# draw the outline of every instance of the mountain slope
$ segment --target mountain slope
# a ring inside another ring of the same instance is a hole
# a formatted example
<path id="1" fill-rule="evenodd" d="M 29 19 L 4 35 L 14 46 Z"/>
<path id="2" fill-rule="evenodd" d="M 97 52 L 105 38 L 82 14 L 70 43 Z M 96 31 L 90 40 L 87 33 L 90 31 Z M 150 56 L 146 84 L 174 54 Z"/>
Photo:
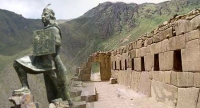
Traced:
<path id="1" fill-rule="evenodd" d="M 157 4 L 151 3 L 146 3 L 138 5 L 133 3 L 131 4 L 121 3 L 123 2 L 114 3 L 108 2 L 102 3 L 87 12 L 82 16 L 76 19 L 67 22 L 60 25 L 64 35 L 63 41 L 63 47 L 67 50 L 66 54 L 72 58 L 69 64 L 76 64 L 81 61 L 85 61 L 89 55 L 93 52 L 98 51 L 104 51 L 119 47 L 119 46 L 124 45 L 140 36 L 145 33 L 152 30 L 157 26 L 177 14 L 181 14 L 186 13 L 195 8 L 200 8 L 200 0 L 172 0 L 161 3 Z"/>
<path id="2" fill-rule="evenodd" d="M 15 13 L 4 10 L 0 10 L 0 34 L 1 32 L 0 39 L 0 55 L 4 55 L 8 56 L 9 55 L 13 55 L 18 52 L 20 51 L 28 48 L 32 42 L 32 34 L 33 30 L 35 30 L 39 28 L 42 28 L 42 25 L 40 20 L 26 19 L 20 15 L 15 14 Z"/>

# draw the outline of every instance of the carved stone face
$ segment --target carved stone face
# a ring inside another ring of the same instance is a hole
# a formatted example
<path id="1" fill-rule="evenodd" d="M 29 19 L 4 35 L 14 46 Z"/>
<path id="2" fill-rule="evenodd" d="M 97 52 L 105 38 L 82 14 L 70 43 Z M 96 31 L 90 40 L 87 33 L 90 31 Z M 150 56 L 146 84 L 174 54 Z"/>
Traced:
<path id="1" fill-rule="evenodd" d="M 50 15 L 50 13 L 46 11 L 43 12 L 41 18 L 42 16 L 42 21 L 43 23 L 47 23 L 51 20 Z"/>

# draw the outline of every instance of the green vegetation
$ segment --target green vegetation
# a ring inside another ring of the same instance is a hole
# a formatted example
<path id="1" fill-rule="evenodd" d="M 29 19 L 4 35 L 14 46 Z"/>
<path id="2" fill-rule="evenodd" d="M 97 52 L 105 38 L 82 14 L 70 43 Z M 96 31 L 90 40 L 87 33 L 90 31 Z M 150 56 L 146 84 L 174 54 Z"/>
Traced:
<path id="1" fill-rule="evenodd" d="M 99 62 L 95 62 L 93 63 L 92 64 L 92 69 L 91 69 L 93 73 L 101 72 L 100 71 L 100 63 Z"/>

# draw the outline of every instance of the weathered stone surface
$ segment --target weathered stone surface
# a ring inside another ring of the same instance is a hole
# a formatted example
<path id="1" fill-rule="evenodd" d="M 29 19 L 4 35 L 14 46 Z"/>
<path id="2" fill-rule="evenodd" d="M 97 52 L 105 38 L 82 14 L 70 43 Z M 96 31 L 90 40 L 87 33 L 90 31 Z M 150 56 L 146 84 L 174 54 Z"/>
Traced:
<path id="1" fill-rule="evenodd" d="M 175 27 L 176 35 L 178 35 L 188 32 L 190 28 L 190 24 L 189 20 L 181 19 L 175 22 Z"/>
<path id="2" fill-rule="evenodd" d="M 193 73 L 194 75 L 193 74 L 194 78 L 194 86 L 199 88 L 200 86 L 200 73 Z"/>
<path id="3" fill-rule="evenodd" d="M 177 108 L 196 108 L 198 97 L 199 92 L 199 88 L 178 88 L 178 97 Z"/>
<path id="4" fill-rule="evenodd" d="M 125 81 L 125 86 L 126 86 L 130 87 L 131 85 L 131 79 L 132 81 L 131 76 L 132 72 L 131 68 L 128 68 L 126 72 Z"/>
<path id="5" fill-rule="evenodd" d="M 154 63 L 154 56 L 150 53 L 148 53 L 148 55 L 147 53 L 145 57 L 144 55 L 145 67 L 146 72 L 147 71 L 151 71 L 153 69 Z"/>
<path id="6" fill-rule="evenodd" d="M 190 41 L 186 43 L 186 49 L 185 49 L 181 51 L 182 57 L 182 63 L 183 71 L 190 72 L 199 72 L 200 70 L 200 65 L 199 67 L 200 61 L 200 51 L 199 40 L 197 39 Z"/>
<path id="7" fill-rule="evenodd" d="M 82 91 L 82 87 L 74 87 L 70 88 L 70 96 L 72 97 L 76 97 L 81 95 Z"/>
<path id="8" fill-rule="evenodd" d="M 167 38 L 171 38 L 173 35 L 173 31 L 171 26 L 170 28 L 166 29 L 161 32 L 162 40 L 166 39 Z"/>
<path id="9" fill-rule="evenodd" d="M 130 51 L 130 56 L 131 58 L 135 58 L 136 57 L 136 53 L 135 49 L 134 49 Z"/>
<path id="10" fill-rule="evenodd" d="M 81 74 L 81 81 L 90 81 L 91 74 Z"/>
<path id="11" fill-rule="evenodd" d="M 150 45 L 149 44 L 146 48 L 146 54 L 149 53 L 151 53 L 150 49 Z"/>
<path id="12" fill-rule="evenodd" d="M 160 33 L 158 33 L 154 35 L 153 38 L 153 42 L 156 43 L 161 41 L 161 38 Z"/>
<path id="13" fill-rule="evenodd" d="M 155 54 L 155 43 L 150 45 L 150 50 L 151 54 Z"/>
<path id="14" fill-rule="evenodd" d="M 82 81 L 72 81 L 72 82 L 71 86 L 74 87 L 82 87 L 83 85 Z"/>
<path id="15" fill-rule="evenodd" d="M 137 40 L 136 43 L 136 48 L 141 48 L 142 46 L 142 40 Z"/>
<path id="16" fill-rule="evenodd" d="M 136 56 L 137 58 L 141 57 L 141 48 L 137 49 L 136 50 Z"/>
<path id="17" fill-rule="evenodd" d="M 169 50 L 169 41 L 170 40 L 166 39 L 162 41 L 161 44 L 161 52 L 165 52 Z"/>
<path id="18" fill-rule="evenodd" d="M 173 37 L 169 39 L 169 45 L 168 43 L 169 47 L 168 46 L 169 50 L 174 50 L 183 49 L 187 46 L 186 45 L 185 35 L 178 35 L 180 36 Z"/>
<path id="19" fill-rule="evenodd" d="M 159 66 L 161 71 L 168 71 L 173 69 L 173 56 L 174 52 L 172 51 L 166 51 L 168 52 L 160 53 L 159 56 Z"/>
<path id="20" fill-rule="evenodd" d="M 81 68 L 80 70 L 80 74 L 90 74 L 91 72 L 91 67 L 89 68 Z"/>
<path id="21" fill-rule="evenodd" d="M 165 102 L 164 103 L 169 105 L 174 108 L 175 108 L 177 102 L 178 88 L 174 86 L 167 84 L 165 84 L 165 83 L 153 80 L 152 79 L 151 86 L 151 94 L 152 98 L 153 98 L 161 102 Z"/>
<path id="22" fill-rule="evenodd" d="M 164 79 L 163 77 L 163 82 L 167 84 L 171 84 L 171 75 L 172 71 L 164 71 L 164 76 L 163 74 Z"/>
<path id="23" fill-rule="evenodd" d="M 159 73 L 161 72 L 157 71 L 151 71 L 152 79 L 158 81 L 160 80 L 160 76 Z"/>
<path id="24" fill-rule="evenodd" d="M 141 49 L 140 52 L 141 56 L 143 56 L 143 58 L 146 54 L 146 47 L 141 47 L 143 48 L 139 48 Z"/>
<path id="25" fill-rule="evenodd" d="M 180 36 L 176 36 L 175 39 L 176 43 L 176 47 L 175 50 L 180 49 L 184 49 L 186 46 L 186 42 L 185 35 L 178 35 Z"/>
<path id="26" fill-rule="evenodd" d="M 154 54 L 157 54 L 161 52 L 161 48 L 162 48 L 161 42 L 159 42 L 155 44 Z"/>
<path id="27" fill-rule="evenodd" d="M 117 79 L 115 78 L 110 78 L 110 84 L 116 84 L 117 83 Z"/>
<path id="28" fill-rule="evenodd" d="M 37 108 L 36 104 L 39 105 L 39 103 L 34 103 L 34 100 L 32 94 L 24 94 L 20 95 L 13 95 L 13 96 L 9 98 L 9 101 L 13 102 L 14 106 L 14 107 L 19 108 Z M 41 105 L 40 106 L 41 108 Z"/>
<path id="29" fill-rule="evenodd" d="M 194 82 L 194 78 L 193 73 L 189 72 L 172 72 L 171 75 L 171 81 L 173 85 L 180 87 L 189 87 L 193 86 Z"/>
<path id="30" fill-rule="evenodd" d="M 190 28 L 191 26 L 191 30 L 194 30 L 198 28 L 199 26 L 200 28 L 200 23 L 199 18 L 200 20 L 200 15 L 198 15 L 198 16 L 194 18 L 190 21 L 190 26 L 191 24 Z"/>
<path id="31" fill-rule="evenodd" d="M 199 39 L 200 37 L 200 33 L 199 29 L 195 30 L 194 30 L 185 34 L 184 34 L 186 38 L 186 42 L 196 39 Z"/>
<path id="32" fill-rule="evenodd" d="M 153 43 L 153 36 L 152 38 L 148 38 L 147 44 L 150 45 Z"/>
<path id="33" fill-rule="evenodd" d="M 95 87 L 89 86 L 90 87 L 86 87 L 82 89 L 81 98 L 82 101 L 91 102 L 97 101 L 97 92 Z"/>
<path id="34" fill-rule="evenodd" d="M 86 62 L 84 62 L 81 64 L 81 68 L 86 68 Z"/>
<path id="35" fill-rule="evenodd" d="M 149 78 L 149 72 L 142 72 L 140 77 L 139 86 L 139 92 L 148 96 L 152 95 L 151 94 L 150 90 L 151 92 L 151 80 Z"/>
<path id="36" fill-rule="evenodd" d="M 139 90 L 139 84 L 141 83 L 139 83 L 141 76 L 141 72 L 135 72 L 134 79 L 134 91 L 138 92 Z"/>
<path id="37" fill-rule="evenodd" d="M 141 58 L 134 58 L 134 69 L 137 71 L 141 71 Z"/>
<path id="38" fill-rule="evenodd" d="M 72 108 L 86 108 L 86 102 L 84 101 L 80 101 L 82 102 L 75 102 Z"/>

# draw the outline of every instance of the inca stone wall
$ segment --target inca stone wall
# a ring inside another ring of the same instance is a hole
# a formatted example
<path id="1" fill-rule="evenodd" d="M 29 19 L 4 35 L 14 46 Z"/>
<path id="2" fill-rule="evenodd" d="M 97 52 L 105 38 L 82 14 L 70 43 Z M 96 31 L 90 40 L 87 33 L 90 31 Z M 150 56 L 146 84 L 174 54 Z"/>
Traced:
<path id="1" fill-rule="evenodd" d="M 109 80 L 111 76 L 111 62 L 110 64 L 111 58 L 110 60 L 111 53 L 109 52 L 97 52 L 91 55 L 90 56 L 87 60 L 87 62 L 82 63 L 81 67 L 78 69 L 76 70 L 79 71 L 79 79 L 83 81 L 90 81 L 91 71 L 92 62 L 99 62 L 100 64 L 100 76 L 102 81 L 105 80 Z"/>
<path id="2" fill-rule="evenodd" d="M 145 34 L 145 35 L 133 42 L 129 44 L 111 52 L 111 67 L 112 77 L 117 79 L 118 83 L 129 87 L 137 92 L 142 93 L 159 101 L 169 105 L 175 108 L 200 108 L 200 97 L 199 93 L 200 81 L 200 10 L 196 9 L 185 15 L 180 16 L 176 16 L 168 21 L 165 22 L 157 28 L 150 33 Z"/>

